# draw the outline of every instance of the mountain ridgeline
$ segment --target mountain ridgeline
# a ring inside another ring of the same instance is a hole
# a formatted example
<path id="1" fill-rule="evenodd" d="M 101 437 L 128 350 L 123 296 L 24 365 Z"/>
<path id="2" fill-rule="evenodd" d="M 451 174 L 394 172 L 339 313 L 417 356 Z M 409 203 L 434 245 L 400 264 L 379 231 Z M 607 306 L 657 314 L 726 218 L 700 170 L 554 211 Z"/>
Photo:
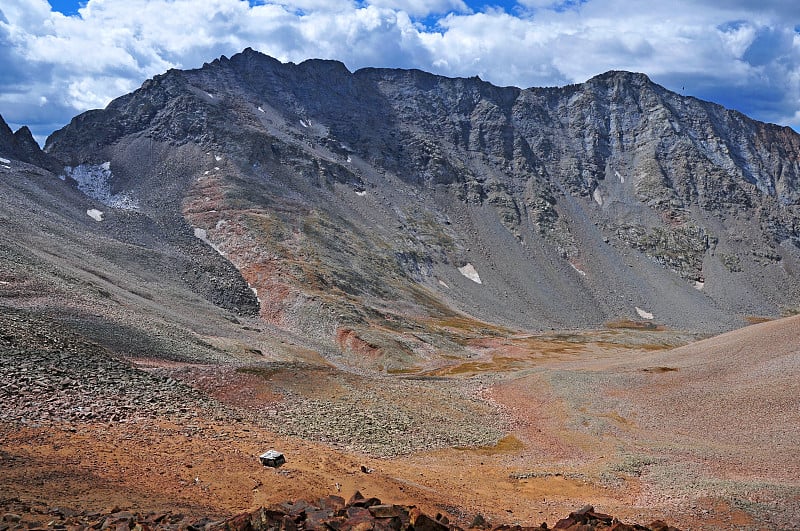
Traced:
<path id="1" fill-rule="evenodd" d="M 45 155 L 65 168 L 65 181 L 114 212 L 123 212 L 166 233 L 177 231 L 194 241 L 177 246 L 195 259 L 226 262 L 189 286 L 216 304 L 259 312 L 261 319 L 342 353 L 389 368 L 409 365 L 432 351 L 459 352 L 458 328 L 482 322 L 522 330 L 603 326 L 610 322 L 638 321 L 698 332 L 712 332 L 743 325 L 748 317 L 788 314 L 800 310 L 800 136 L 790 129 L 755 121 L 737 112 L 668 91 L 641 74 L 611 71 L 580 84 L 557 88 L 496 87 L 477 78 L 453 79 L 418 71 L 368 68 L 351 73 L 340 62 L 317 60 L 288 65 L 249 49 L 189 71 L 172 70 L 145 82 L 141 88 L 110 103 L 106 109 L 85 112 L 47 139 Z M 203 281 L 237 288 L 235 301 L 204 290 Z M 127 228 L 109 236 L 143 242 Z M 259 301 L 250 300 L 242 287 L 245 280 Z"/>

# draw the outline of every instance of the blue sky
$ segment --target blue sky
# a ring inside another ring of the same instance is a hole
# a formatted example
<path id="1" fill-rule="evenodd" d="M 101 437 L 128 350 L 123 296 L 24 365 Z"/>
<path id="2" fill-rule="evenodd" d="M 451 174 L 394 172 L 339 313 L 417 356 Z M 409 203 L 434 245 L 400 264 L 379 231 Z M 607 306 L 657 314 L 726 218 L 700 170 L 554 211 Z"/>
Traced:
<path id="1" fill-rule="evenodd" d="M 143 81 L 170 68 L 194 68 L 223 54 L 230 56 L 248 46 L 279 59 L 297 62 L 314 57 L 342 60 L 352 71 L 365 66 L 417 68 L 449 76 L 478 76 L 497 85 L 550 86 L 580 82 L 612 68 L 642 72 L 669 89 L 717 102 L 758 119 L 800 128 L 800 2 L 781 0 L 673 0 L 666 2 L 632 0 L 276 0 L 8 0 L 0 2 L 0 113 L 13 128 L 28 124 L 39 141 L 80 112 L 105 106 L 110 100 L 137 88 Z"/>

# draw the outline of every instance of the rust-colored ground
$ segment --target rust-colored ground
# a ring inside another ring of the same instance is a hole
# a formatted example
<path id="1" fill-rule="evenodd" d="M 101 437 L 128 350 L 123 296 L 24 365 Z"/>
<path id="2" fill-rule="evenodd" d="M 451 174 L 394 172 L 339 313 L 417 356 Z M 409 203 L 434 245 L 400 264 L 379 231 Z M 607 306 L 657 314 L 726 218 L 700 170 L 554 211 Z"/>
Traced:
<path id="1" fill-rule="evenodd" d="M 604 339 L 582 345 L 562 337 L 548 353 L 543 346 L 554 338 L 511 338 L 506 341 L 475 341 L 479 359 L 432 368 L 429 372 L 465 380 L 476 374 L 499 374 L 482 396 L 509 419 L 509 432 L 495 447 L 463 449 L 452 448 L 381 459 L 340 451 L 320 443 L 280 436 L 244 419 L 215 420 L 203 415 L 181 423 L 144 421 L 43 428 L 0 426 L 0 499 L 102 512 L 114 506 L 142 511 L 178 511 L 194 515 L 223 516 L 275 502 L 337 494 L 348 497 L 357 490 L 391 503 L 415 504 L 428 513 L 444 512 L 463 524 L 479 513 L 494 523 L 552 523 L 586 503 L 626 520 L 646 523 L 659 518 L 679 526 L 694 528 L 788 528 L 800 505 L 800 464 L 796 442 L 800 425 L 798 370 L 800 355 L 800 317 L 762 324 L 675 350 L 656 350 L 650 338 L 632 349 Z M 255 372 L 205 369 L 199 372 L 198 388 L 235 407 L 259 407 L 280 399 L 265 378 Z M 308 372 L 294 388 L 324 397 L 329 370 Z M 278 470 L 262 467 L 256 456 L 270 447 L 286 453 L 288 463 Z"/>

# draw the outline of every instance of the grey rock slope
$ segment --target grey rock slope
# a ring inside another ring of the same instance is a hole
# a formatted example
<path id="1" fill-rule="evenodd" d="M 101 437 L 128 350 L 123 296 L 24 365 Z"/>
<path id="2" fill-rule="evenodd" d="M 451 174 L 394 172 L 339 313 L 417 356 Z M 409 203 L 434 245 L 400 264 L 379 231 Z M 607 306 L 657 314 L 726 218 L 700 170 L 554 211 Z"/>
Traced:
<path id="1" fill-rule="evenodd" d="M 639 320 L 706 333 L 739 326 L 750 315 L 775 316 L 800 309 L 800 137 L 790 129 L 755 121 L 711 103 L 672 93 L 640 74 L 611 71 L 581 84 L 558 88 L 496 87 L 477 78 L 452 79 L 412 70 L 364 69 L 351 74 L 340 62 L 314 60 L 287 65 L 249 49 L 190 71 L 169 70 L 101 110 L 84 113 L 49 138 L 44 151 L 67 167 L 66 180 L 109 206 L 164 226 L 182 226 L 222 260 L 230 261 L 259 296 L 261 319 L 349 353 L 406 364 L 433 351 L 458 351 L 461 338 L 453 331 L 475 319 L 519 329 L 592 327 L 619 320 Z"/>
<path id="2" fill-rule="evenodd" d="M 45 317 L 78 331 L 86 339 L 121 354 L 138 357 L 165 356 L 181 359 L 223 358 L 225 354 L 203 340 L 213 335 L 228 335 L 218 330 L 258 312 L 257 301 L 237 270 L 227 261 L 198 241 L 186 224 L 161 225 L 137 211 L 110 207 L 81 192 L 76 186 L 39 167 L 11 159 L 8 164 L 0 164 L 0 312 Z M 2 332 L 11 333 L 5 325 Z"/>

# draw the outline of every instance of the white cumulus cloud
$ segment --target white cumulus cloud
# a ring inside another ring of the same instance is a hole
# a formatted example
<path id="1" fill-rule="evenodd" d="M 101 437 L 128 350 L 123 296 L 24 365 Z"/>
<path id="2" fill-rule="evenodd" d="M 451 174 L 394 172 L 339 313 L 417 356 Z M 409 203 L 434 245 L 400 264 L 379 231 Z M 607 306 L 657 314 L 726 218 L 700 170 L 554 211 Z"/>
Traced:
<path id="1" fill-rule="evenodd" d="M 249 46 L 283 61 L 297 62 L 310 58 L 340 59 L 352 70 L 366 66 L 418 68 L 449 76 L 478 76 L 495 84 L 527 87 L 580 82 L 612 68 L 644 72 L 669 88 L 729 105 L 760 119 L 800 126 L 800 3 L 776 0 L 716 2 L 710 0 L 645 3 L 622 0 L 522 0 L 507 10 L 488 6 L 491 2 L 455 0 L 366 0 L 358 1 L 294 0 L 249 2 L 240 0 L 88 0 L 75 17 L 53 12 L 45 0 L 4 0 L 0 9 L 0 112 L 11 125 L 29 124 L 39 140 L 80 111 L 106 105 L 110 100 L 138 87 L 146 79 L 171 68 L 195 68 L 223 54 L 230 56 Z"/>

